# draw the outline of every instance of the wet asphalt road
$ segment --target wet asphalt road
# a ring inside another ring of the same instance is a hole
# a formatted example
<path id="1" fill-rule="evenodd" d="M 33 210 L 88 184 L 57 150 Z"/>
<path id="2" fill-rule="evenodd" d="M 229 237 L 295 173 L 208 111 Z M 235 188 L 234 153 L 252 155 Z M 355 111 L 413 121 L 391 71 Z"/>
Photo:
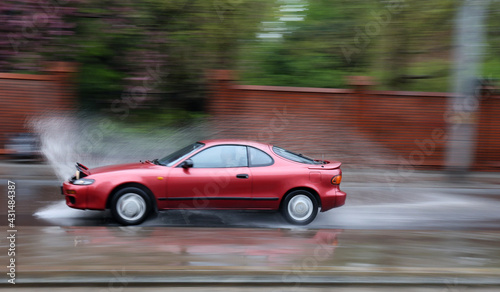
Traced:
<path id="1" fill-rule="evenodd" d="M 286 223 L 279 213 L 267 212 L 207 211 L 170 211 L 162 212 L 137 227 L 121 227 L 113 219 L 108 211 L 85 211 L 68 208 L 60 191 L 60 181 L 49 175 L 34 173 L 30 175 L 17 175 L 12 177 L 16 184 L 16 224 L 19 229 L 18 251 L 21 271 L 19 278 L 20 283 L 42 283 L 77 281 L 73 283 L 100 283 L 105 291 L 113 281 L 127 284 L 119 287 L 124 291 L 133 291 L 143 283 L 186 277 L 185 284 L 205 273 L 215 273 L 213 277 L 203 278 L 198 284 L 248 277 L 241 284 L 256 281 L 252 273 L 265 277 L 267 273 L 274 284 L 291 284 L 283 280 L 283 275 L 293 274 L 305 285 L 312 279 L 305 276 L 324 271 L 317 276 L 326 283 L 363 283 L 365 290 L 352 287 L 352 291 L 399 291 L 397 287 L 374 288 L 365 285 L 373 283 L 405 283 L 418 291 L 498 291 L 499 254 L 497 244 L 500 233 L 500 181 L 494 175 L 471 183 L 446 183 L 431 176 L 414 175 L 412 181 L 391 183 L 380 181 L 376 173 L 364 177 L 353 175 L 341 184 L 341 188 L 349 195 L 345 206 L 319 214 L 313 223 L 304 227 L 297 227 Z M 7 223 L 7 196 L 0 196 L 2 227 Z M 317 258 L 315 254 L 319 246 L 323 252 L 326 245 L 332 250 L 327 258 Z M 0 169 L 0 185 L 7 186 L 8 170 Z M 412 283 L 436 284 L 436 288 L 416 287 Z M 311 259 L 317 260 L 318 268 L 308 269 Z M 117 280 L 116 271 L 131 275 Z M 239 276 L 228 277 L 227 270 L 237 271 Z M 226 286 L 231 291 L 243 291 L 241 286 L 233 288 Z M 6 248 L 7 243 L 4 238 L 0 244 Z M 473 288 L 464 284 L 481 285 Z M 17 172 L 22 174 L 24 168 L 20 167 Z M 273 291 L 283 290 L 277 286 Z"/>
<path id="2" fill-rule="evenodd" d="M 319 214 L 315 221 L 306 227 L 312 229 L 322 228 L 343 229 L 446 230 L 500 230 L 500 190 L 493 188 L 436 187 L 427 187 L 423 185 L 389 185 L 381 183 L 362 184 L 358 183 L 342 183 L 342 189 L 349 195 L 345 206 Z M 18 225 L 31 226 L 113 226 L 118 225 L 111 217 L 109 211 L 87 211 L 71 209 L 65 205 L 64 198 L 60 193 L 60 182 L 56 180 L 16 179 L 16 220 Z M 266 212 L 204 211 L 166 211 L 159 214 L 141 225 L 146 226 L 246 227 L 269 228 L 292 227 L 282 219 L 279 213 Z M 1 205 L 6 206 L 7 202 L 6 197 L 2 195 Z M 6 208 L 0 211 L 1 218 L 6 218 Z M 0 179 L 0 184 L 6 185 L 8 180 Z"/>

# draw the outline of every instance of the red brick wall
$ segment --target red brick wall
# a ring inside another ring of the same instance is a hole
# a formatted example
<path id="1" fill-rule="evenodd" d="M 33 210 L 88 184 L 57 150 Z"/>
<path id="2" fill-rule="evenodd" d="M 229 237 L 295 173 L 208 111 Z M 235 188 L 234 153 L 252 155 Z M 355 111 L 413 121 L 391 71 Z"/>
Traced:
<path id="1" fill-rule="evenodd" d="M 357 128 L 368 135 L 371 139 L 380 143 L 398 154 L 398 161 L 393 163 L 400 164 L 399 160 L 406 161 L 416 166 L 420 165 L 431 166 L 441 166 L 443 162 L 445 140 L 433 138 L 433 130 L 444 134 L 446 130 L 446 125 L 443 119 L 447 104 L 447 93 L 437 93 L 405 92 L 378 92 L 372 91 L 355 95 L 357 100 L 355 116 Z"/>
<path id="2" fill-rule="evenodd" d="M 259 86 L 247 86 L 235 84 L 231 71 L 215 71 L 212 90 L 209 102 L 209 109 L 219 138 L 237 138 L 250 139 L 280 145 L 311 156 L 328 159 L 336 159 L 355 167 L 372 167 L 382 165 L 403 165 L 418 168 L 442 168 L 444 159 L 446 126 L 444 118 L 449 94 L 445 93 L 373 91 L 367 90 L 310 88 Z M 500 114 L 500 98 L 490 97 L 484 101 L 481 107 L 477 146 L 475 170 L 500 170 Z"/>
<path id="3" fill-rule="evenodd" d="M 4 149 L 4 145 L 8 136 L 17 133 L 29 132 L 29 128 L 27 124 L 29 118 L 42 114 L 53 112 L 65 112 L 75 108 L 75 97 L 73 88 L 71 74 L 75 71 L 71 64 L 60 62 L 48 64 L 46 73 L 37 75 L 27 74 L 5 73 L 0 73 L 0 153 Z"/>
<path id="4" fill-rule="evenodd" d="M 478 121 L 478 130 L 476 158 L 476 164 L 478 168 L 490 170 L 488 169 L 500 170 L 500 96 L 486 96 L 481 100 L 480 111 L 480 115 Z"/>

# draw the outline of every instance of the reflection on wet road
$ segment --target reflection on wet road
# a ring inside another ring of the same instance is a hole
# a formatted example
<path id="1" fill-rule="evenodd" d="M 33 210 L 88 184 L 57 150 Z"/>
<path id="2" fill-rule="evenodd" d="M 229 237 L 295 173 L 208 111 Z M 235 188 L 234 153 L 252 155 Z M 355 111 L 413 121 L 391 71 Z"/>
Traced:
<path id="1" fill-rule="evenodd" d="M 152 227 L 135 226 L 131 227 L 104 226 L 100 227 L 66 227 L 47 226 L 43 227 L 23 227 L 17 250 L 17 259 L 22 269 L 18 282 L 56 281 L 71 282 L 106 282 L 118 275 L 121 282 L 166 282 L 187 283 L 224 281 L 228 283 L 236 283 L 256 281 L 298 285 L 312 281 L 346 283 L 357 282 L 364 276 L 366 281 L 394 282 L 395 278 L 426 283 L 442 283 L 457 276 L 462 281 L 472 281 L 476 283 L 497 284 L 500 262 L 500 248 L 497 243 L 500 238 L 499 232 L 423 231 L 399 231 L 379 230 L 375 231 L 351 230 L 262 228 Z"/>
<path id="2" fill-rule="evenodd" d="M 322 262 L 332 258 L 337 242 L 337 235 L 342 231 L 336 230 L 297 230 L 281 229 L 195 228 L 131 227 L 114 227 L 110 226 L 97 228 L 79 227 L 45 227 L 35 230 L 31 228 L 25 230 L 24 237 L 30 240 L 19 253 L 28 258 L 36 258 L 39 254 L 38 250 L 44 250 L 44 255 L 62 252 L 69 256 L 52 261 L 44 261 L 45 267 L 66 265 L 74 267 L 76 266 L 115 265 L 123 267 L 142 267 L 149 269 L 158 264 L 164 268 L 170 266 L 272 266 L 291 265 L 309 257 L 318 257 Z M 126 257 L 115 257 L 118 252 L 127 255 Z M 157 257 L 168 259 L 160 264 Z M 28 265 L 33 260 L 26 259 L 24 264 Z"/>

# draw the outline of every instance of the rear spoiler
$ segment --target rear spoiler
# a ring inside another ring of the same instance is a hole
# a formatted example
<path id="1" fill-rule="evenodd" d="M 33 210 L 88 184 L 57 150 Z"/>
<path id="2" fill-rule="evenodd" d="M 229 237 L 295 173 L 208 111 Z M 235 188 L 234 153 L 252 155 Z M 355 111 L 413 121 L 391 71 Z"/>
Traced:
<path id="1" fill-rule="evenodd" d="M 329 162 L 330 161 L 324 161 L 328 163 L 320 165 L 314 165 L 307 168 L 312 169 L 320 170 L 322 169 L 325 170 L 331 170 L 341 168 L 339 167 L 343 164 L 342 163 L 337 161 L 333 161 Z"/>

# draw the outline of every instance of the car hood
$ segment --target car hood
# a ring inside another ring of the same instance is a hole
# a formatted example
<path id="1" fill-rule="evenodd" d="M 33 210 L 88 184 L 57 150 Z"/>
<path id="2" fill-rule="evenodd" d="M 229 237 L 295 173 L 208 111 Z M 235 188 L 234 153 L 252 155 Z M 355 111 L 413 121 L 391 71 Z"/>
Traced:
<path id="1" fill-rule="evenodd" d="M 148 162 L 139 162 L 137 163 L 122 164 L 105 166 L 94 168 L 89 170 L 90 174 L 96 174 L 108 172 L 122 171 L 126 170 L 137 169 L 149 169 L 156 168 L 159 166 Z"/>

